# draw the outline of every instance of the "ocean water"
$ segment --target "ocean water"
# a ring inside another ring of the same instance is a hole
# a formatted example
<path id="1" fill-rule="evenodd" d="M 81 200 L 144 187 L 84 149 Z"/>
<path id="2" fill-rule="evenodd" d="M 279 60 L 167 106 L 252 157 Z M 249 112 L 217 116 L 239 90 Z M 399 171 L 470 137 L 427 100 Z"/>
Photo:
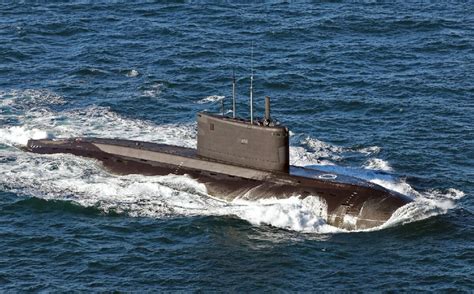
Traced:
<path id="1" fill-rule="evenodd" d="M 413 3 L 267 2 L 234 4 L 173 1 L 133 4 L 83 1 L 61 4 L 31 3 L 2 1 L 0 7 L 0 292 L 123 291 L 127 292 L 182 291 L 250 292 L 265 291 L 474 291 L 474 257 L 474 6 L 471 2 L 447 3 L 417 2 Z M 191 147 L 196 146 L 195 113 L 202 110 L 219 111 L 221 98 L 230 109 L 232 71 L 237 74 L 238 116 L 247 117 L 250 72 L 255 72 L 255 105 L 257 116 L 262 116 L 264 95 L 272 97 L 272 115 L 291 129 L 291 163 L 350 175 L 370 181 L 413 197 L 414 202 L 398 211 L 386 225 L 368 231 L 348 232 L 327 225 L 317 200 L 292 198 L 283 200 L 225 202 L 209 197 L 202 185 L 185 176 L 144 177 L 139 175 L 119 176 L 107 173 L 97 161 L 66 155 L 39 155 L 21 151 L 29 138 L 58 138 L 88 136 L 127 138 Z"/>

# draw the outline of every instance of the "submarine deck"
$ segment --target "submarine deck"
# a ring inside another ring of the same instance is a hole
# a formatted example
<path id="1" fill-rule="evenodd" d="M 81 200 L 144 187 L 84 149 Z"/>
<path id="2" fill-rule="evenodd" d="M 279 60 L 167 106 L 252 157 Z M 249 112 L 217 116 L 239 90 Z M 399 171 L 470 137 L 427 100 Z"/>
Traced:
<path id="1" fill-rule="evenodd" d="M 290 166 L 290 172 L 286 173 L 263 170 L 259 170 L 254 168 L 234 165 L 216 160 L 202 157 L 198 155 L 195 149 L 171 145 L 123 139 L 93 138 L 52 139 L 30 140 L 27 147 L 30 151 L 38 153 L 72 153 L 71 150 L 83 150 L 87 149 L 86 145 L 91 145 L 103 152 L 128 158 L 128 159 L 146 162 L 158 162 L 176 166 L 179 168 L 187 168 L 204 170 L 252 179 L 265 180 L 270 180 L 289 183 L 299 183 L 299 179 L 303 180 L 307 180 L 336 185 L 343 184 L 361 186 L 374 189 L 385 189 L 378 185 L 356 178 L 335 173 L 315 169 L 296 166 Z M 43 152 L 39 149 L 47 148 L 52 149 L 51 152 Z"/>

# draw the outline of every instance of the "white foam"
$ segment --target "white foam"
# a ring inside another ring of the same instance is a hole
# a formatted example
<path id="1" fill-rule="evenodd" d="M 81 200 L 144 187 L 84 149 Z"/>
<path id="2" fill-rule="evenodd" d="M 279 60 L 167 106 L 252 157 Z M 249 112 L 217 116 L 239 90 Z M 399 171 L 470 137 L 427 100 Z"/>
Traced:
<path id="1" fill-rule="evenodd" d="M 61 105 L 66 103 L 63 97 L 57 94 L 46 89 L 29 89 L 21 90 L 13 89 L 11 90 L 0 90 L 0 100 L 1 106 L 12 106 L 13 109 L 20 108 L 25 109 L 33 107 L 48 105 Z"/>
<path id="2" fill-rule="evenodd" d="M 355 150 L 358 152 L 367 155 L 377 154 L 380 153 L 381 149 L 380 147 L 376 146 L 369 146 L 371 147 L 366 147 L 358 149 Z"/>
<path id="3" fill-rule="evenodd" d="M 370 158 L 364 165 L 365 168 L 374 170 L 389 171 L 393 171 L 392 167 L 389 164 L 389 163 L 381 159 L 377 158 Z"/>
<path id="4" fill-rule="evenodd" d="M 457 189 L 451 188 L 450 188 L 445 192 L 438 190 L 433 190 L 429 191 L 426 195 L 425 194 L 426 198 L 435 199 L 444 198 L 454 200 L 458 200 L 464 197 L 465 193 Z"/>
<path id="5" fill-rule="evenodd" d="M 319 154 L 316 152 L 309 152 L 305 149 L 303 147 L 299 147 L 291 146 L 290 149 L 290 164 L 293 165 L 298 166 L 317 165 L 324 164 L 328 165 L 332 165 L 334 164 L 330 161 L 320 158 Z"/>
<path id="6" fill-rule="evenodd" d="M 317 139 L 307 136 L 301 143 L 307 146 L 308 148 L 316 153 L 318 157 L 327 158 L 331 160 L 340 160 L 341 158 L 340 154 L 343 150 L 343 148 L 336 146 L 332 145 Z"/>
<path id="7" fill-rule="evenodd" d="M 380 226 L 376 228 L 368 229 L 368 231 L 378 230 L 405 224 L 426 219 L 430 217 L 438 215 L 445 214 L 451 209 L 455 208 L 456 206 L 455 202 L 451 199 L 446 198 L 445 195 L 441 195 L 436 199 L 430 199 L 433 195 L 426 195 L 429 197 L 421 197 L 415 198 L 413 202 L 401 207 L 396 211 L 395 211 L 391 217 L 387 222 Z"/>
<path id="8" fill-rule="evenodd" d="M 263 199 L 255 201 L 236 200 L 231 203 L 236 206 L 231 207 L 231 211 L 241 218 L 255 225 L 267 224 L 275 227 L 304 232 L 313 232 L 322 233 L 335 232 L 339 231 L 337 228 L 327 225 L 327 205 L 324 200 L 316 196 L 309 196 L 303 199 L 295 196 L 285 199 Z"/>
<path id="9" fill-rule="evenodd" d="M 379 178 L 373 178 L 369 180 L 371 182 L 379 185 L 390 190 L 409 196 L 411 196 L 411 198 L 421 197 L 421 194 L 411 187 L 404 179 L 386 178 L 385 179 Z"/>
<path id="10" fill-rule="evenodd" d="M 46 109 L 36 109 L 26 111 L 24 115 L 17 116 L 22 126 L 20 127 L 4 127 L 0 128 L 0 143 L 8 144 L 13 143 L 25 145 L 28 139 L 38 138 L 55 137 L 59 138 L 68 137 L 93 136 L 111 138 L 122 138 L 126 137 L 130 139 L 164 143 L 189 147 L 195 147 L 195 124 L 187 124 L 177 125 L 173 124 L 165 125 L 156 125 L 150 122 L 136 120 L 124 118 L 115 113 L 111 112 L 109 108 L 93 106 L 88 108 L 68 111 L 61 113 L 56 113 Z"/>
<path id="11" fill-rule="evenodd" d="M 3 99 L 0 99 L 0 106 L 10 106 L 14 104 L 15 102 L 15 100 L 10 98 L 4 98 L 2 97 L 6 96 L 5 93 L 0 92 L 0 98 L 1 98 Z"/>
<path id="12" fill-rule="evenodd" d="M 196 102 L 199 104 L 211 103 L 219 101 L 226 98 L 224 97 L 226 96 L 211 95 L 213 96 L 208 96 Z"/>
<path id="13" fill-rule="evenodd" d="M 51 138 L 52 136 L 45 131 L 34 128 L 29 130 L 19 126 L 14 126 L 12 127 L 8 127 L 0 130 L 0 144 L 13 145 L 20 145 L 25 146 L 29 139 L 40 139 Z"/>
<path id="14" fill-rule="evenodd" d="M 139 73 L 137 70 L 133 69 L 128 71 L 127 70 L 126 76 L 129 77 L 136 77 L 140 74 Z"/>
<path id="15" fill-rule="evenodd" d="M 308 136 L 296 143 L 301 144 L 307 148 L 303 148 L 303 152 L 309 165 L 314 164 L 323 160 L 330 164 L 334 161 L 340 161 L 343 157 L 345 153 L 358 153 L 368 155 L 378 154 L 381 150 L 381 148 L 377 146 L 373 146 L 360 148 L 353 148 L 349 147 L 347 148 L 336 146 L 312 137 Z M 367 168 L 382 170 L 391 170 L 391 169 L 387 162 L 380 159 L 373 159 L 368 161 Z M 295 164 L 300 165 L 304 165 L 305 159 L 301 160 L 295 160 Z M 295 150 L 294 154 L 298 159 L 300 152 Z"/>
<path id="16" fill-rule="evenodd" d="M 149 89 L 143 91 L 143 95 L 147 97 L 156 98 L 161 94 L 163 85 L 162 83 L 156 83 L 152 85 L 151 85 Z"/>
<path id="17" fill-rule="evenodd" d="M 86 207 L 96 207 L 105 212 L 125 213 L 133 217 L 137 216 L 161 218 L 171 215 L 234 215 L 255 225 L 263 224 L 281 228 L 305 232 L 327 233 L 341 231 L 327 224 L 327 204 L 318 197 L 309 196 L 304 199 L 293 197 L 285 199 L 265 199 L 256 201 L 236 200 L 232 202 L 227 202 L 209 197 L 206 191 L 205 186 L 186 176 L 169 175 L 165 176 L 146 176 L 138 175 L 118 176 L 109 174 L 102 169 L 101 165 L 98 161 L 67 155 L 40 155 L 11 151 L 0 150 L 0 157 L 16 158 L 1 166 L 0 173 L 0 186 L 6 186 L 11 191 L 21 194 L 32 195 L 40 198 L 72 201 Z"/>

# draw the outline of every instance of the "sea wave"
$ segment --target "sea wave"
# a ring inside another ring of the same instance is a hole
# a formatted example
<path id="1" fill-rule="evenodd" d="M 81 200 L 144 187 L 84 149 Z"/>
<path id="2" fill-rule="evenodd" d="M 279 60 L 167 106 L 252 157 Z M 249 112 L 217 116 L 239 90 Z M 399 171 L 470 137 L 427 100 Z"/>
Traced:
<path id="1" fill-rule="evenodd" d="M 213 95 L 212 96 L 208 96 L 196 102 L 199 104 L 212 103 L 219 101 L 226 98 L 224 97 L 226 96 Z"/>

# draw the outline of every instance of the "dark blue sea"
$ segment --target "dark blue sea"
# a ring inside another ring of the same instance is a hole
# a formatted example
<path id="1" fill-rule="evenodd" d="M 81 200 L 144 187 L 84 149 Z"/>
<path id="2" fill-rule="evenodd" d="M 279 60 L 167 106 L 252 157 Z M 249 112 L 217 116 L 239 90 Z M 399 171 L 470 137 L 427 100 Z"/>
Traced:
<path id="1" fill-rule="evenodd" d="M 474 3 L 467 1 L 438 3 L 415 1 L 392 3 L 365 1 L 360 3 L 285 1 L 206 4 L 194 1 L 165 1 L 128 4 L 121 1 L 84 1 L 48 4 L 44 1 L 0 1 L 0 292 L 153 292 L 164 291 L 197 292 L 351 292 L 474 291 Z M 233 70 L 237 78 L 237 115 L 247 118 L 250 75 L 253 67 L 256 116 L 262 116 L 264 95 L 272 98 L 272 115 L 291 129 L 291 164 L 332 171 L 368 180 L 414 198 L 414 202 L 398 210 L 386 224 L 372 230 L 351 232 L 331 227 L 310 203 L 297 199 L 223 202 L 209 197 L 202 185 L 185 176 L 150 177 L 138 175 L 120 176 L 108 173 L 98 161 L 67 155 L 39 155 L 21 151 L 29 138 L 63 138 L 81 136 L 125 138 L 195 147 L 197 111 L 218 111 L 223 98 L 226 112 L 230 113 Z"/>

